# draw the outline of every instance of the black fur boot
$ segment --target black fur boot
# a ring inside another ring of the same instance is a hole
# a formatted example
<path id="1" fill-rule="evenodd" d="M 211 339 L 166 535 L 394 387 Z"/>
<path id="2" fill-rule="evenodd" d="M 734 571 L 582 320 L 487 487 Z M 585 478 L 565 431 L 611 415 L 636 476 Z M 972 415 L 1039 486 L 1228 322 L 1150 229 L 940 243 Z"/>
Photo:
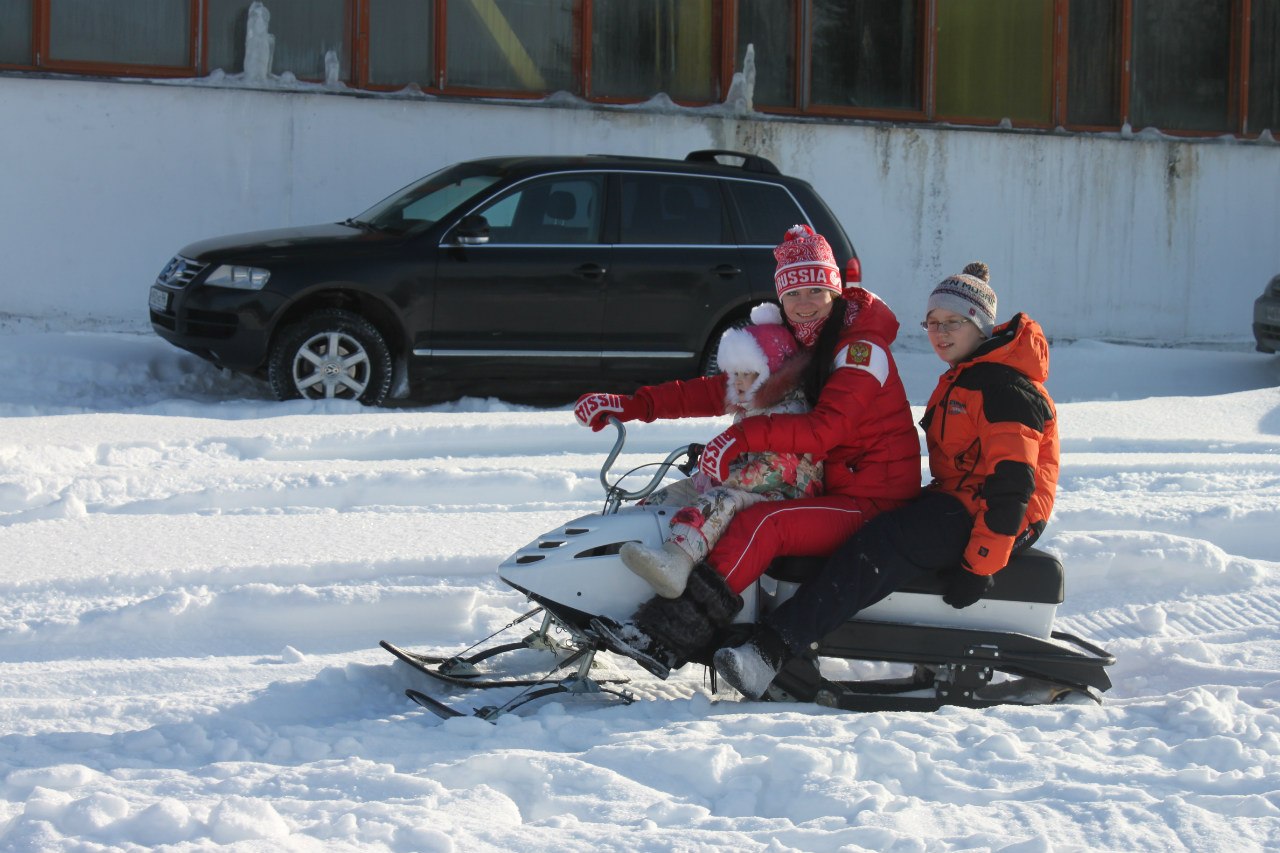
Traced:
<path id="1" fill-rule="evenodd" d="M 618 623 L 602 618 L 592 619 L 592 630 L 609 650 L 630 657 L 650 672 L 665 680 L 670 671 L 691 660 L 709 660 L 716 647 L 721 630 L 730 624 L 743 605 L 741 597 L 732 593 L 722 578 L 705 564 L 699 564 L 692 572 L 685 590 L 679 598 L 671 599 L 655 596 L 643 603 L 628 622 Z"/>
<path id="2" fill-rule="evenodd" d="M 699 563 L 694 567 L 687 582 L 685 594 L 695 602 L 706 616 L 707 620 L 716 628 L 727 627 L 744 606 L 742 596 L 732 593 L 723 577 L 704 563 Z"/>
<path id="3" fill-rule="evenodd" d="M 635 621 L 618 622 L 610 618 L 601 616 L 590 619 L 590 632 L 603 647 L 612 652 L 630 658 L 652 674 L 664 680 L 669 676 L 670 670 L 684 664 L 663 645 L 639 627 Z M 654 601 L 671 601 L 655 597 Z"/>
<path id="4" fill-rule="evenodd" d="M 670 653 L 672 657 L 682 663 L 713 640 L 715 629 L 705 613 L 687 593 L 676 599 L 667 599 L 656 596 L 643 603 L 637 610 L 633 618 L 635 625 Z"/>

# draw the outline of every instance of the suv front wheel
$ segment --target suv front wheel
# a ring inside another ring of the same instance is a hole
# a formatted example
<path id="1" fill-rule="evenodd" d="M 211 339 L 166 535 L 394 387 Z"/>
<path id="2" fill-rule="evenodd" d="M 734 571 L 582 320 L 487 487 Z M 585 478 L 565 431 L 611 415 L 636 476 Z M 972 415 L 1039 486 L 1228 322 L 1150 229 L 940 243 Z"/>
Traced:
<path id="1" fill-rule="evenodd" d="M 389 392 L 392 376 L 392 360 L 385 339 L 374 325 L 362 317 L 341 309 L 325 309 L 310 315 L 282 331 L 272 349 L 268 363 L 268 381 L 277 399 L 352 399 L 367 405 L 381 405 Z"/>

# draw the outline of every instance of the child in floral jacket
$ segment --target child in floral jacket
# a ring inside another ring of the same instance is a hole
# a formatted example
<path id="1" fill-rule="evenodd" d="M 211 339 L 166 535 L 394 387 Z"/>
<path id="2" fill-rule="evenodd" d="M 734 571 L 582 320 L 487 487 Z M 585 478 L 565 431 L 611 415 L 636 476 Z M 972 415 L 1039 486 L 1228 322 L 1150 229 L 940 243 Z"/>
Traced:
<path id="1" fill-rule="evenodd" d="M 625 544 L 619 553 L 622 560 L 632 570 L 649 582 L 660 596 L 673 599 L 682 595 L 693 567 L 703 560 L 737 512 L 760 501 L 814 497 L 822 492 L 822 465 L 807 454 L 765 451 L 744 453 L 729 464 L 724 482 L 717 482 L 701 471 L 654 494 L 645 503 L 683 506 L 672 518 L 667 539 L 660 550 L 634 542 Z M 734 423 L 755 415 L 802 414 L 811 408 L 800 385 L 808 359 L 782 321 L 780 310 L 770 303 L 753 309 L 751 326 L 726 330 L 720 341 L 717 356 L 725 382 L 725 411 L 734 416 Z"/>

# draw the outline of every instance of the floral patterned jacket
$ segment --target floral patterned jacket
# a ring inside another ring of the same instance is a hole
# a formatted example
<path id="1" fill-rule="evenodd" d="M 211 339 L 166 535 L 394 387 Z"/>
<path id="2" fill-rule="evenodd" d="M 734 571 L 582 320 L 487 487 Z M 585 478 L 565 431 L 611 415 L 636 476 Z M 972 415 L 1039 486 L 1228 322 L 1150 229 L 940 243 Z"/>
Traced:
<path id="1" fill-rule="evenodd" d="M 822 463 L 813 461 L 811 455 L 786 452 L 762 451 L 743 454 L 730 465 L 729 474 L 722 486 L 766 495 L 769 499 L 794 499 L 819 495 L 822 491 Z M 766 402 L 764 408 L 739 409 L 735 412 L 734 423 L 751 416 L 777 414 L 800 414 L 809 411 L 810 407 L 800 389 L 793 386 L 780 400 Z M 695 475 L 695 485 L 701 493 L 714 486 L 700 473 Z M 757 393 L 757 401 L 763 395 Z"/>

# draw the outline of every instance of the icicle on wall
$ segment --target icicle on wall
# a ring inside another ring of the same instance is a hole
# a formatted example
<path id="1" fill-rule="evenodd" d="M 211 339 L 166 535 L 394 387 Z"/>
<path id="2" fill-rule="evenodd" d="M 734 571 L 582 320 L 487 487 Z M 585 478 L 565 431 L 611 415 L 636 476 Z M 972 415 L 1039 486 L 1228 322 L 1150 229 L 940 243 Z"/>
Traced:
<path id="1" fill-rule="evenodd" d="M 270 12 L 261 1 L 255 0 L 249 8 L 246 32 L 245 57 L 243 73 L 246 81 L 263 82 L 270 78 L 275 37 L 269 33 Z"/>

